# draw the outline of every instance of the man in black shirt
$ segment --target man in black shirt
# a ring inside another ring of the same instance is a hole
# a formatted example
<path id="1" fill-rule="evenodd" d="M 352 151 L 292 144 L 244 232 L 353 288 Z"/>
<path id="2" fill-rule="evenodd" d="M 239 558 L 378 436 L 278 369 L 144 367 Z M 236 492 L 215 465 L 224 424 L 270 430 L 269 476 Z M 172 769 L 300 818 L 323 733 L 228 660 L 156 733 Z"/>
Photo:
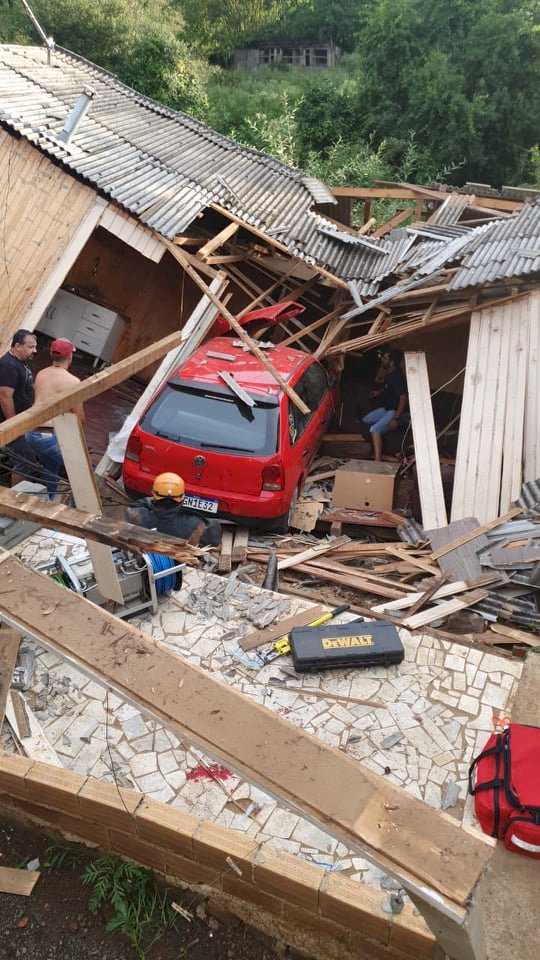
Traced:
<path id="1" fill-rule="evenodd" d="M 405 377 L 400 367 L 404 355 L 400 349 L 390 347 L 384 351 L 381 365 L 384 372 L 384 379 L 382 385 L 369 393 L 370 399 L 380 398 L 380 405 L 364 417 L 362 423 L 370 428 L 371 439 L 373 443 L 374 459 L 379 462 L 382 458 L 382 436 L 390 430 L 397 428 L 400 419 L 405 410 L 407 399 L 407 387 Z"/>
<path id="2" fill-rule="evenodd" d="M 34 401 L 34 390 L 32 373 L 26 363 L 36 353 L 37 347 L 36 336 L 30 331 L 21 328 L 13 335 L 10 350 L 0 358 L 0 423 L 31 407 Z M 11 475 L 11 486 L 21 481 L 35 462 L 35 457 L 23 435 L 5 447 L 11 455 L 15 469 Z"/>

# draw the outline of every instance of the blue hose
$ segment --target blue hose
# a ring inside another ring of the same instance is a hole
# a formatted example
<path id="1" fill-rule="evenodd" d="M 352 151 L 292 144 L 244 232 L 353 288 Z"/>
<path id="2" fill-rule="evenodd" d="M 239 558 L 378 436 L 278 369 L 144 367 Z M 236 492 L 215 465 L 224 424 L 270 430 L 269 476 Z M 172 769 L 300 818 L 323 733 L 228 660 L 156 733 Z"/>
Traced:
<path id="1" fill-rule="evenodd" d="M 145 556 L 152 566 L 154 573 L 160 573 L 177 565 L 177 560 L 160 554 L 147 553 Z M 178 573 L 169 575 L 156 580 L 155 585 L 157 595 L 162 595 L 168 593 L 174 589 L 178 589 L 177 583 Z"/>

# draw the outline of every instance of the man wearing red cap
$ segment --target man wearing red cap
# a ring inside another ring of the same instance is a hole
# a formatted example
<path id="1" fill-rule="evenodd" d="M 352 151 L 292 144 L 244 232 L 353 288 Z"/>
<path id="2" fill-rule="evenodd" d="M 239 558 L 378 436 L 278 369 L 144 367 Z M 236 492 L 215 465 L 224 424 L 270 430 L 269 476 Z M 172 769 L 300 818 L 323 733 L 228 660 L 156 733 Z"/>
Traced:
<path id="1" fill-rule="evenodd" d="M 68 339 L 60 338 L 51 342 L 50 347 L 51 365 L 38 372 L 35 379 L 35 404 L 50 400 L 76 384 L 80 383 L 80 379 L 69 372 L 73 358 L 74 346 Z M 48 421 L 37 429 L 26 434 L 26 438 L 43 467 L 43 479 L 47 486 L 49 499 L 54 500 L 57 489 L 59 472 L 63 465 L 62 455 L 54 431 L 52 421 Z M 83 405 L 72 408 L 80 420 L 84 421 Z"/>

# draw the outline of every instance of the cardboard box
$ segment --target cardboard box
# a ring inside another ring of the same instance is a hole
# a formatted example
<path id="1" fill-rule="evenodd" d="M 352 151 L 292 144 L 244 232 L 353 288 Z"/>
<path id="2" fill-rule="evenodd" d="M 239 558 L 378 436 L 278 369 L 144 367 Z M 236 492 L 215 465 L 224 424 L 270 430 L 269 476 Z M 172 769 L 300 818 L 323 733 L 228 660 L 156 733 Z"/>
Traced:
<path id="1" fill-rule="evenodd" d="M 399 465 L 385 462 L 351 460 L 336 471 L 333 493 L 333 506 L 338 507 L 366 510 L 381 511 L 392 510 L 395 478 Z"/>

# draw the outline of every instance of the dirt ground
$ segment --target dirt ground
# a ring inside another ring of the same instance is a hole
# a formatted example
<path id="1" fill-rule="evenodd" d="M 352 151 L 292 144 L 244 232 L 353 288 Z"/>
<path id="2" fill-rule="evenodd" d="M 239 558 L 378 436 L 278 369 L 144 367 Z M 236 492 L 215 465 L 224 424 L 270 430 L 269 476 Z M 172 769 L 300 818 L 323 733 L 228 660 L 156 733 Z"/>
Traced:
<path id="1" fill-rule="evenodd" d="M 0 865 L 8 867 L 23 867 L 30 860 L 39 858 L 41 875 L 31 895 L 27 897 L 0 893 L 0 960 L 77 960 L 95 958 L 102 960 L 132 960 L 137 956 L 128 941 L 122 934 L 106 932 L 105 926 L 112 913 L 107 910 L 93 914 L 87 909 L 91 888 L 83 885 L 79 878 L 85 867 L 93 859 L 85 847 L 76 848 L 80 856 L 74 868 L 67 864 L 55 869 L 46 869 L 46 848 L 52 840 L 49 836 L 0 820 Z M 283 960 L 288 955 L 237 921 L 219 921 L 213 916 L 196 917 L 195 910 L 200 902 L 198 912 L 205 912 L 199 897 L 191 892 L 179 891 L 175 899 L 195 915 L 191 922 L 179 917 L 178 930 L 170 931 L 147 953 L 148 960 L 277 960 L 278 956 Z"/>

